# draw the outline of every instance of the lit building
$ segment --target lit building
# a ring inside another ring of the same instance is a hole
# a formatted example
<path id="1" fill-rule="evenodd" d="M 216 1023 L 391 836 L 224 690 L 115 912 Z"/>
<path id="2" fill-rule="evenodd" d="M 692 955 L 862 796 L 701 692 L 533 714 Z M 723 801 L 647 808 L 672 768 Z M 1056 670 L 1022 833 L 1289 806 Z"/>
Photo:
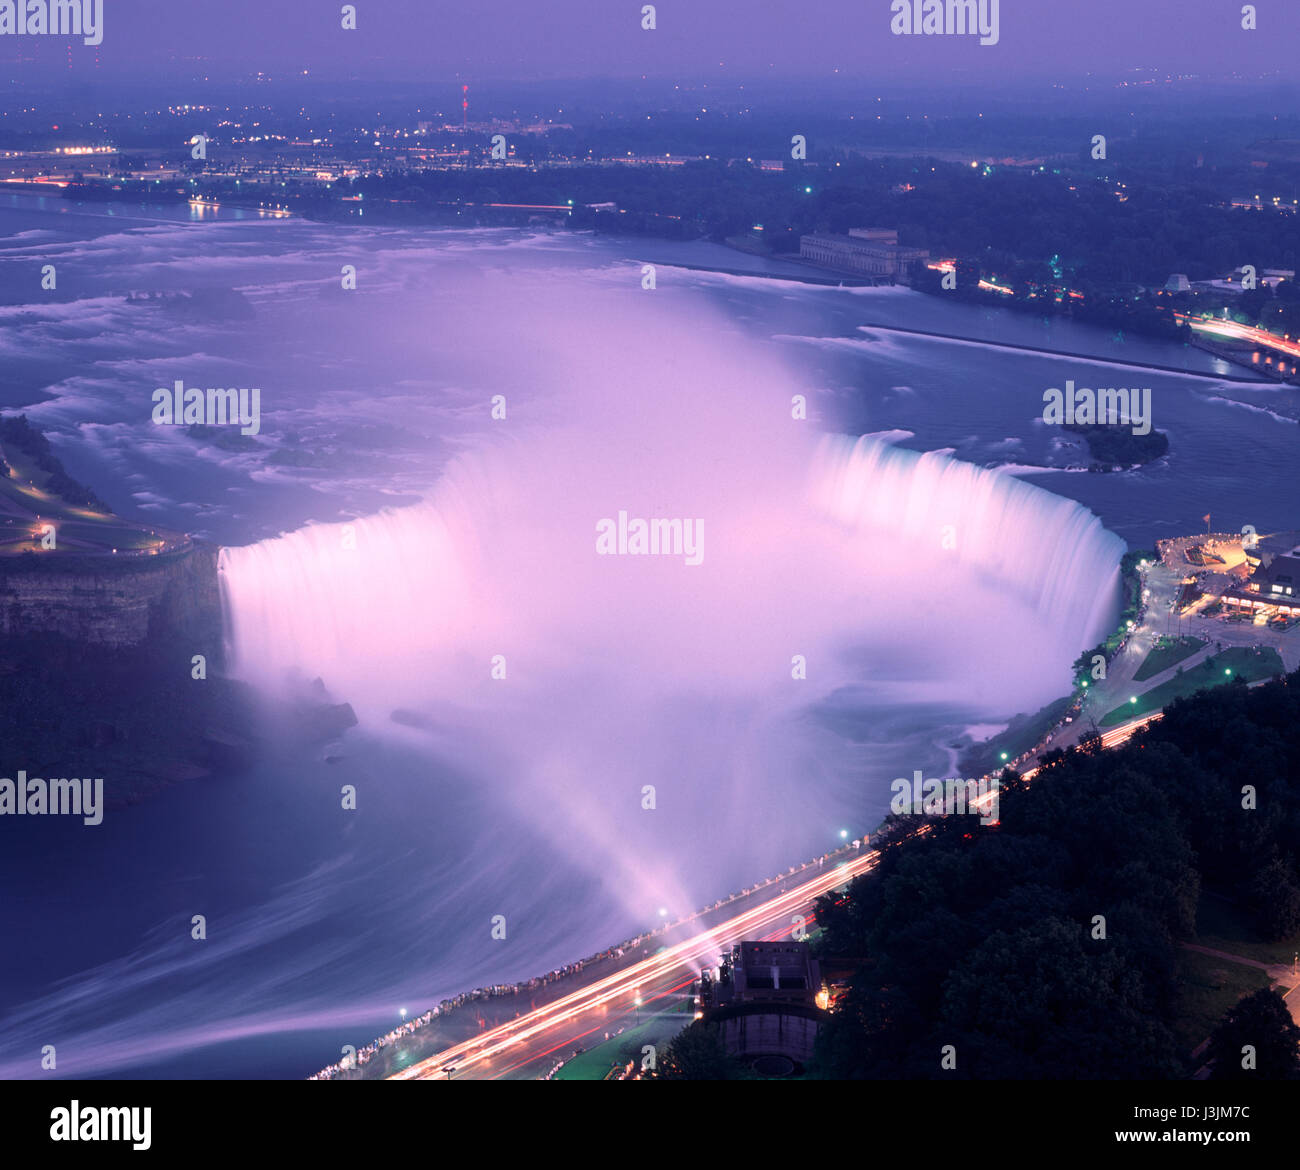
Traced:
<path id="1" fill-rule="evenodd" d="M 819 963 L 811 955 L 808 943 L 787 940 L 774 942 L 739 942 L 719 970 L 718 980 L 710 980 L 706 972 L 699 985 L 697 1016 L 718 1027 L 725 1050 L 752 1065 L 763 1076 L 787 1076 L 797 1071 L 811 1056 L 817 1032 L 825 1017 L 823 989 Z"/>
<path id="2" fill-rule="evenodd" d="M 929 260 L 929 250 L 900 246 L 897 242 L 897 232 L 890 229 L 853 229 L 846 235 L 819 233 L 801 236 L 800 258 L 821 266 L 864 275 L 898 277 L 906 274 L 908 266 L 914 262 Z"/>
<path id="3" fill-rule="evenodd" d="M 1262 620 L 1273 617 L 1300 619 L 1300 547 L 1284 553 L 1261 551 L 1259 565 L 1242 586 L 1225 590 L 1222 595 L 1223 605 L 1245 612 L 1252 612 Z"/>

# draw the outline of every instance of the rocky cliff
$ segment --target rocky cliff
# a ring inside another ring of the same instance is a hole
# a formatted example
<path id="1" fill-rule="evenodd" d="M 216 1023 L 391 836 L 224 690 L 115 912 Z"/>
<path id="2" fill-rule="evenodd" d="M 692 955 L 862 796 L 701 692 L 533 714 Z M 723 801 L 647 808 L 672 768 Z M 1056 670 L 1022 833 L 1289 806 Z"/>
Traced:
<path id="1" fill-rule="evenodd" d="M 215 546 L 189 545 L 170 553 L 134 558 L 24 555 L 0 560 L 0 777 L 24 768 L 32 776 L 81 776 L 86 768 L 102 779 L 108 808 L 135 802 L 172 782 L 228 775 L 266 758 L 280 757 L 299 762 L 357 722 L 349 705 L 333 703 L 320 684 L 288 699 L 266 697 L 224 674 L 222 615 Z M 202 672 L 193 667 L 196 654 L 206 659 Z"/>
<path id="2" fill-rule="evenodd" d="M 155 556 L 116 557 L 29 553 L 0 560 L 0 639 L 55 633 L 77 644 L 118 648 L 141 647 L 156 641 L 193 644 L 193 653 L 204 653 L 211 661 L 221 655 L 222 620 L 215 545 L 191 544 L 183 549 Z"/>

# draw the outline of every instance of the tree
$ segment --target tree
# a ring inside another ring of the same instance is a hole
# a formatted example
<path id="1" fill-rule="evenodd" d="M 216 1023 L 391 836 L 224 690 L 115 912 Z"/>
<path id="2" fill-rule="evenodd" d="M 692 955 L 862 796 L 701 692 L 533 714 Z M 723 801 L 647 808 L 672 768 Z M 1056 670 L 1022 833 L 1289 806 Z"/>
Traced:
<path id="1" fill-rule="evenodd" d="M 1300 1080 L 1300 1028 L 1293 1022 L 1283 998 L 1273 989 L 1261 989 L 1241 1000 L 1230 1010 L 1212 1034 L 1206 1054 L 1212 1062 L 1211 1080 L 1246 1080 L 1256 1078 L 1274 1080 Z M 1246 1049 L 1253 1049 L 1253 1068 L 1244 1067 Z"/>
<path id="2" fill-rule="evenodd" d="M 1288 938 L 1300 931 L 1300 889 L 1291 870 L 1276 854 L 1257 871 L 1251 884 L 1252 903 L 1257 907 L 1257 919 L 1266 939 L 1276 941 Z"/>
<path id="3" fill-rule="evenodd" d="M 739 1080 L 754 1079 L 754 1074 L 739 1060 L 728 1053 L 722 1043 L 720 1032 L 716 1025 L 695 1021 L 684 1029 L 667 1045 L 658 1061 L 657 1079 L 670 1080 Z"/>

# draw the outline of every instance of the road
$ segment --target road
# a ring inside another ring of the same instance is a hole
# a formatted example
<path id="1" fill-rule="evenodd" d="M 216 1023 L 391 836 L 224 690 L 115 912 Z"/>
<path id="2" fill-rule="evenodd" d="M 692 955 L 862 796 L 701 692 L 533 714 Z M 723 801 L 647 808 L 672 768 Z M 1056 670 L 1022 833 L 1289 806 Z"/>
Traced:
<path id="1" fill-rule="evenodd" d="M 1176 319 L 1196 330 L 1216 336 L 1246 341 L 1284 353 L 1293 358 L 1300 359 L 1300 341 L 1294 341 L 1287 335 L 1280 337 L 1264 329 L 1239 323 L 1229 319 L 1199 318 L 1175 312 Z"/>

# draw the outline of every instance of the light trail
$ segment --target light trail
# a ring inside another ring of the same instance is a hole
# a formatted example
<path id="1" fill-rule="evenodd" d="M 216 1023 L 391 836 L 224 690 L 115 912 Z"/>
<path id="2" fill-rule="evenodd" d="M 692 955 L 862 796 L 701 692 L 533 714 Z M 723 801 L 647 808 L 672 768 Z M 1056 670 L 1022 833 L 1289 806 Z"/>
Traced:
<path id="1" fill-rule="evenodd" d="M 1219 336 L 1252 342 L 1287 354 L 1292 357 L 1300 358 L 1300 343 L 1277 335 L 1261 328 L 1249 326 L 1230 320 L 1222 320 L 1211 318 L 1198 318 L 1175 312 L 1175 318 L 1181 323 L 1185 323 L 1195 330 Z"/>

